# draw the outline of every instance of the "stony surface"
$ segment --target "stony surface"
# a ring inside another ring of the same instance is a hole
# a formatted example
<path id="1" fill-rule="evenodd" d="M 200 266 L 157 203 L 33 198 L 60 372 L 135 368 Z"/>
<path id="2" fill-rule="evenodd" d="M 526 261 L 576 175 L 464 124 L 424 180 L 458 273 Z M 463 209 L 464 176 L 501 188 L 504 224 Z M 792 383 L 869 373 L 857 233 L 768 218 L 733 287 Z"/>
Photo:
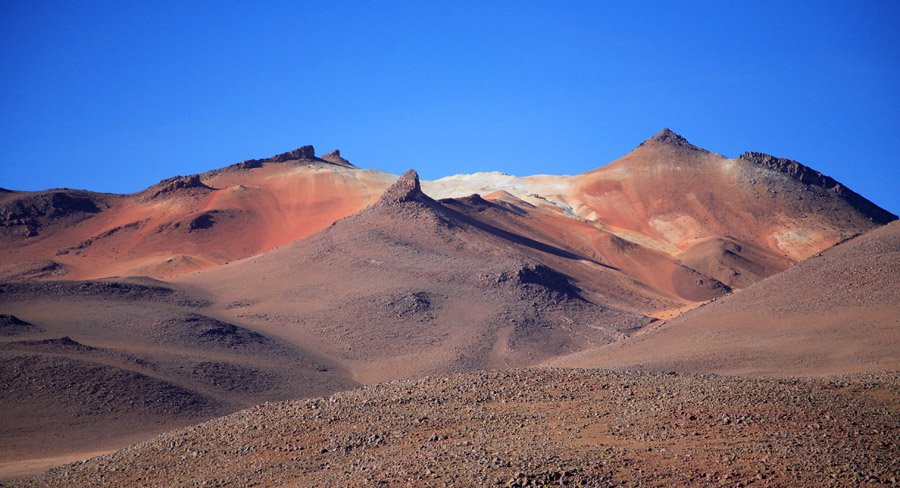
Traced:
<path id="1" fill-rule="evenodd" d="M 898 373 L 813 380 L 797 379 L 763 380 L 656 373 L 610 372 L 595 370 L 523 370 L 504 372 L 487 372 L 391 383 L 341 393 L 325 398 L 263 405 L 189 428 L 166 434 L 106 456 L 50 470 L 40 477 L 10 484 L 16 486 L 619 486 L 869 486 L 896 483 L 900 472 L 898 413 L 900 378 Z"/>

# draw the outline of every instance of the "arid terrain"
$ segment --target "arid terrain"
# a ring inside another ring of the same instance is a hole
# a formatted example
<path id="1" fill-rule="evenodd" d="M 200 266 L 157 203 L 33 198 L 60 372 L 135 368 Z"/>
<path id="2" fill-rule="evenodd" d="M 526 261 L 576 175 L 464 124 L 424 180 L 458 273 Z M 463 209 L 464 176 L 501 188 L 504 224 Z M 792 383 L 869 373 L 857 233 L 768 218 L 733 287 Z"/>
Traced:
<path id="1" fill-rule="evenodd" d="M 895 483 L 900 473 L 900 386 L 900 226 L 895 216 L 829 177 L 797 162 L 750 151 L 732 159 L 697 147 L 666 128 L 614 162 L 583 174 L 516 176 L 491 171 L 422 182 L 413 169 L 400 176 L 356 167 L 336 151 L 318 157 L 311 146 L 198 174 L 171 178 L 131 195 L 103 194 L 84 190 L 0 191 L 0 479 L 15 486 L 476 485 L 668 485 L 851 486 Z"/>
<path id="2" fill-rule="evenodd" d="M 162 486 L 329 485 L 336 482 L 346 486 L 396 485 L 525 486 L 569 485 L 594 486 L 630 485 L 737 486 L 864 486 L 896 483 L 900 462 L 897 452 L 897 412 L 900 388 L 896 374 L 834 378 L 827 380 L 765 380 L 657 373 L 545 370 L 480 373 L 398 382 L 337 394 L 329 398 L 263 405 L 193 427 L 166 434 L 106 456 L 56 469 L 23 484 L 27 486 Z"/>

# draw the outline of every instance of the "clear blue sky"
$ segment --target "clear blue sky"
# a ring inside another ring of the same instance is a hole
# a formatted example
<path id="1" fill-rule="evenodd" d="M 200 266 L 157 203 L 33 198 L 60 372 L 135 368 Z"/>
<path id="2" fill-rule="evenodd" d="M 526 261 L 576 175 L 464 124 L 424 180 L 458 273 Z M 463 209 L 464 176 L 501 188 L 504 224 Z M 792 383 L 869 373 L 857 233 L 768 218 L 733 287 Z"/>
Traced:
<path id="1" fill-rule="evenodd" d="M 414 166 L 426 178 L 483 170 L 500 170 L 514 174 L 582 172 L 610 162 L 666 125 L 698 145 L 731 156 L 750 149 L 796 159 L 834 177 L 896 214 L 900 209 L 900 1 L 786 2 L 782 1 L 638 2 L 613 1 L 561 2 L 417 2 L 383 1 L 361 2 L 116 2 L 12 0 L 0 3 L 0 186 L 15 189 L 69 187 L 118 192 L 133 192 L 168 176 L 202 171 L 312 143 L 321 154 L 337 146 L 355 164 L 397 173 Z"/>

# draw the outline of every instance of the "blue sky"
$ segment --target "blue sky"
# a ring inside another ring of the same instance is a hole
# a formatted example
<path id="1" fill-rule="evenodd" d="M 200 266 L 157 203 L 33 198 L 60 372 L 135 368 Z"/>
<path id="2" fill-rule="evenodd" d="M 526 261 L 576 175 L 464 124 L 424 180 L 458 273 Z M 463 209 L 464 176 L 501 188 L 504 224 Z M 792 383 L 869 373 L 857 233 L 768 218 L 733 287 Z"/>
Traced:
<path id="1" fill-rule="evenodd" d="M 841 181 L 891 211 L 900 213 L 900 2 L 781 2 L 753 1 L 669 2 L 461 2 L 162 2 L 46 2 L 31 0 L 0 3 L 0 105 L 0 186 L 15 189 L 66 187 L 131 193 L 168 176 L 202 171 L 312 143 L 321 154 L 337 146 L 356 165 L 399 173 L 412 166 L 427 178 L 481 170 L 499 170 L 514 174 L 583 172 L 614 160 L 666 125 L 700 146 L 731 156 L 752 149 L 798 160 Z"/>

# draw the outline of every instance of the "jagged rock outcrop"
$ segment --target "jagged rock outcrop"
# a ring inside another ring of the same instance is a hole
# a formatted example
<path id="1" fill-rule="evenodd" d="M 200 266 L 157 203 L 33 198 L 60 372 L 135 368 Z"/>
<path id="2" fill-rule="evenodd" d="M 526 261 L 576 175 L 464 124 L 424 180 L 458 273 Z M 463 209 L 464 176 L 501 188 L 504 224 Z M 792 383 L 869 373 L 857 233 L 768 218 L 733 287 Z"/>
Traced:
<path id="1" fill-rule="evenodd" d="M 63 219 L 69 223 L 85 219 L 102 211 L 101 206 L 105 206 L 103 196 L 91 192 L 76 190 L 53 190 L 33 193 L 25 193 L 20 197 L 0 204 L 0 227 L 23 226 L 25 230 L 21 233 L 26 237 L 34 237 L 42 227 Z"/>
<path id="2" fill-rule="evenodd" d="M 338 165 L 350 167 L 354 167 L 348 160 L 342 157 L 339 149 L 336 149 L 322 156 L 320 159 Z"/>
<path id="3" fill-rule="evenodd" d="M 186 176 L 177 176 L 162 181 L 150 189 L 152 192 L 150 198 L 154 199 L 175 191 L 189 189 L 214 190 L 202 182 L 200 176 L 195 174 Z"/>
<path id="4" fill-rule="evenodd" d="M 253 169 L 262 167 L 266 163 L 281 163 L 291 161 L 301 161 L 308 162 L 325 160 L 316 157 L 314 146 L 310 145 L 305 145 L 293 150 L 278 154 L 268 158 L 252 159 L 237 163 L 229 167 L 241 169 Z M 351 165 L 347 161 L 346 165 Z"/>
<path id="5" fill-rule="evenodd" d="M 378 203 L 384 205 L 396 204 L 406 202 L 418 201 L 422 202 L 433 201 L 423 193 L 422 193 L 418 174 L 415 170 L 411 169 L 406 172 L 390 187 L 384 193 Z"/>
<path id="6" fill-rule="evenodd" d="M 309 160 L 316 160 L 315 151 L 313 145 L 305 145 L 288 152 L 275 155 L 268 160 L 272 162 L 283 162 L 296 160 L 300 161 Z"/>
<path id="7" fill-rule="evenodd" d="M 783 173 L 807 185 L 817 186 L 835 193 L 860 212 L 877 224 L 885 224 L 897 219 L 897 216 L 881 208 L 832 178 L 804 165 L 799 162 L 784 158 L 780 158 L 760 152 L 746 152 L 740 155 L 738 159 L 778 172 Z"/>
<path id="8" fill-rule="evenodd" d="M 580 294 L 581 290 L 575 285 L 570 277 L 548 266 L 537 263 L 516 263 L 509 268 L 502 270 L 497 276 L 496 280 L 498 284 L 505 284 L 517 287 L 533 287 L 569 298 L 583 299 Z"/>
<path id="9" fill-rule="evenodd" d="M 241 169 L 251 169 L 263 167 L 263 163 L 267 160 L 263 159 L 252 159 L 243 161 L 232 166 Z M 217 169 L 213 171 L 218 171 Z"/>

